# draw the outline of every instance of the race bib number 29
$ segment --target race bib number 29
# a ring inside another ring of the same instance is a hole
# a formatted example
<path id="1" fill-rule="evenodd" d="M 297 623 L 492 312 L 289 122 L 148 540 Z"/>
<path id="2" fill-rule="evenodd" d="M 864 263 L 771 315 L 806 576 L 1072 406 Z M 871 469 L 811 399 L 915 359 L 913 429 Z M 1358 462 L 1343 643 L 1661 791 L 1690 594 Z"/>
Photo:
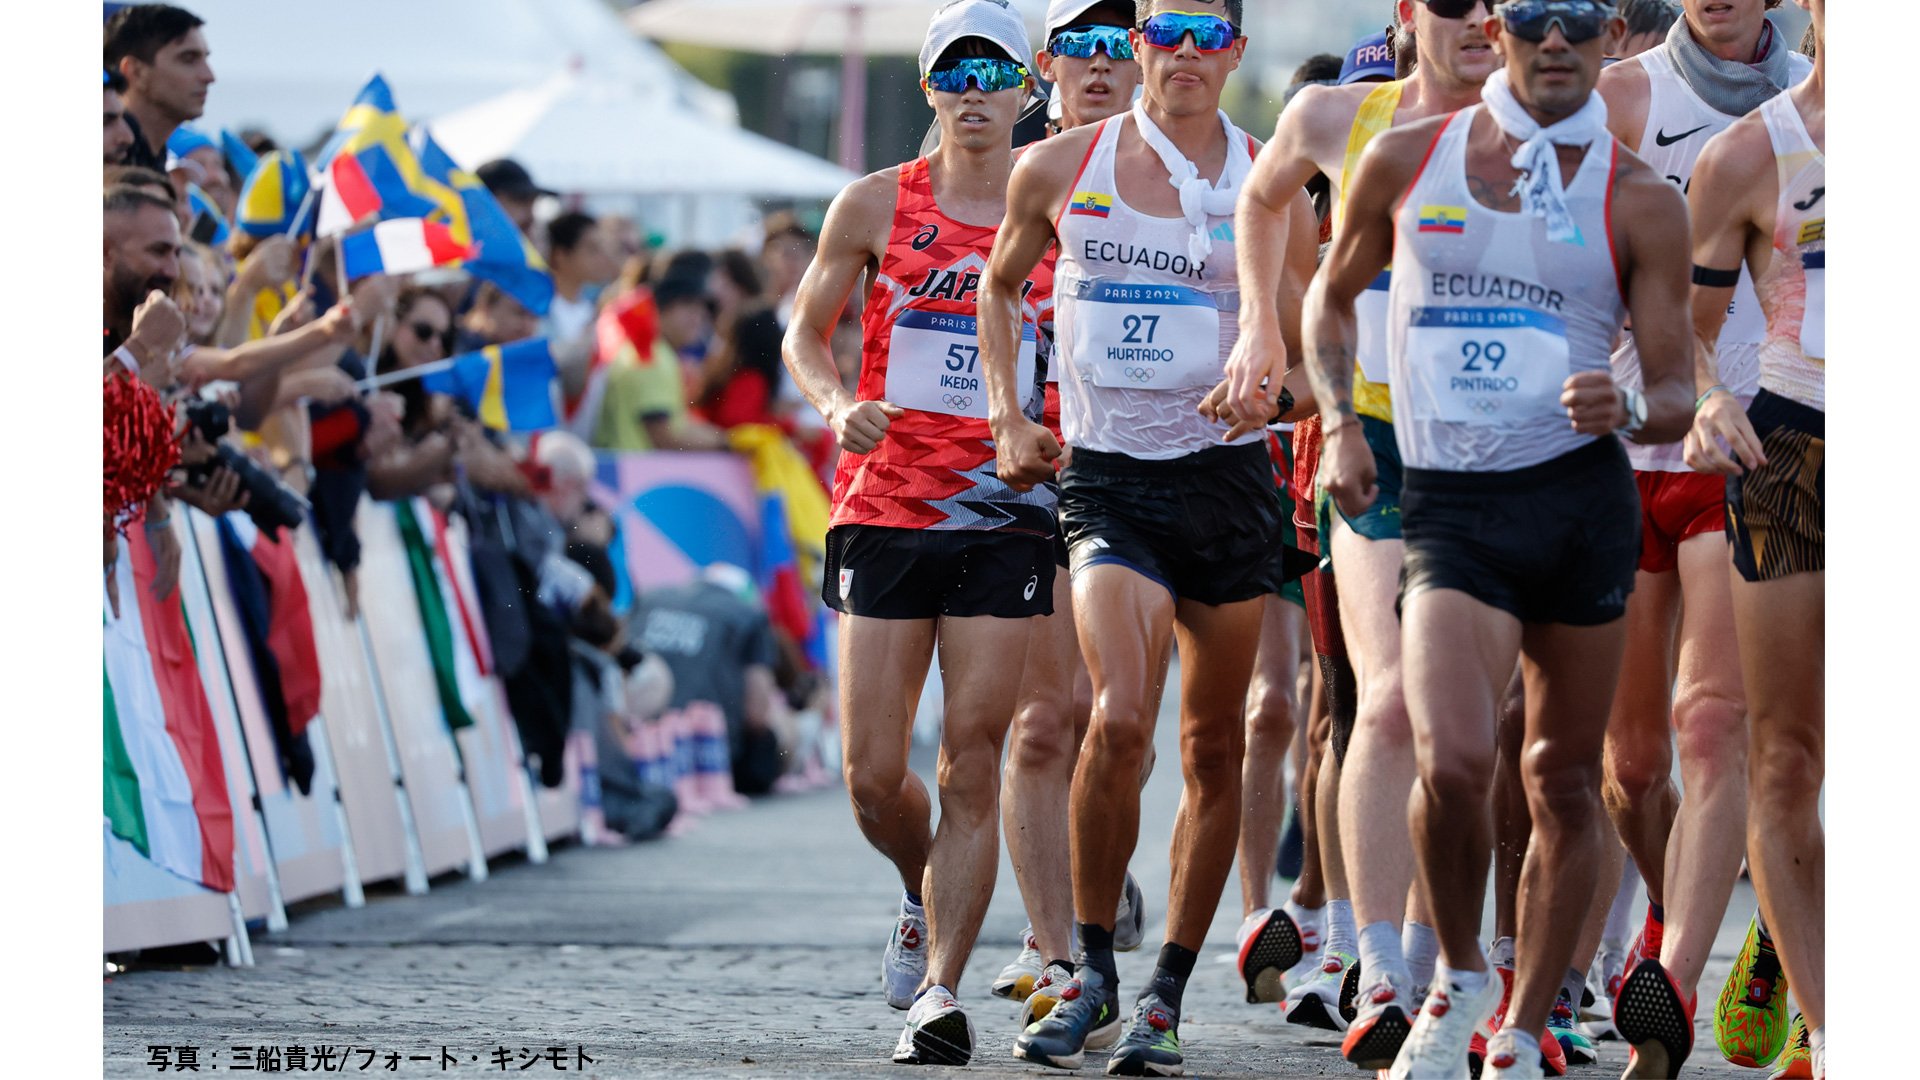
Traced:
<path id="1" fill-rule="evenodd" d="M 904 408 L 981 419 L 988 418 L 986 383 L 977 334 L 977 322 L 973 316 L 909 309 L 898 315 L 891 335 L 886 384 L 887 399 Z M 1037 374 L 1037 341 L 1034 325 L 1023 322 L 1016 377 L 1024 408 L 1029 403 Z"/>
<path id="2" fill-rule="evenodd" d="M 1413 309 L 1405 353 L 1412 414 L 1419 419 L 1478 424 L 1509 424 L 1561 409 L 1559 399 L 1571 369 L 1564 321 L 1531 309 L 1501 308 L 1422 307 Z"/>

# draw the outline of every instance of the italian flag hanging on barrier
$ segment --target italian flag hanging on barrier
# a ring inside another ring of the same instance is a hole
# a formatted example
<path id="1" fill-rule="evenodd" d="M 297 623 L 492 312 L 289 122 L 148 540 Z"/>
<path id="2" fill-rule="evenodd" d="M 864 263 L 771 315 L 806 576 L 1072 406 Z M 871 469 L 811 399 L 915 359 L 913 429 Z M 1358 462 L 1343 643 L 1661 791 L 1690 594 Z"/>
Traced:
<path id="1" fill-rule="evenodd" d="M 235 887 L 235 833 L 218 738 L 198 669 L 177 586 L 164 601 L 153 596 L 154 560 L 142 528 L 133 528 L 126 537 L 115 569 L 121 616 L 116 619 L 104 596 L 104 814 L 114 835 L 128 842 L 157 866 L 211 889 L 230 893 Z"/>

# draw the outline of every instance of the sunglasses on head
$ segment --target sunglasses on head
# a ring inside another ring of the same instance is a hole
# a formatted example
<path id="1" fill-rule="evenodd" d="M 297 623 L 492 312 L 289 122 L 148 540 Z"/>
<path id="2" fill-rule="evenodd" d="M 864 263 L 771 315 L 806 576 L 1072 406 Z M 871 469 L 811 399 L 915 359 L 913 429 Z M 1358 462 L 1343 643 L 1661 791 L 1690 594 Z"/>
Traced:
<path id="1" fill-rule="evenodd" d="M 1048 45 L 1048 52 L 1056 57 L 1089 58 L 1099 49 L 1104 49 L 1111 60 L 1133 59 L 1134 55 L 1128 30 L 1120 27 L 1106 26 L 1086 26 L 1063 30 L 1055 34 Z"/>
<path id="2" fill-rule="evenodd" d="M 923 80 L 923 88 L 950 93 L 963 93 L 971 80 L 982 92 L 994 92 L 1020 88 L 1028 77 L 1028 69 L 1023 65 L 1005 58 L 969 58 L 944 62 L 927 73 Z"/>
<path id="3" fill-rule="evenodd" d="M 1440 18 L 1459 19 L 1467 17 L 1483 6 L 1491 13 L 1497 0 L 1421 0 L 1432 14 Z"/>
<path id="4" fill-rule="evenodd" d="M 1578 44 L 1602 36 L 1616 13 L 1612 5 L 1601 0 L 1508 0 L 1493 9 L 1507 32 L 1528 41 L 1537 43 L 1545 40 L 1554 25 L 1558 24 L 1568 44 Z"/>
<path id="5" fill-rule="evenodd" d="M 1217 52 L 1229 48 L 1239 36 L 1238 29 L 1227 19 L 1211 13 L 1161 12 L 1148 18 L 1139 28 L 1143 39 L 1149 46 L 1166 51 L 1176 51 L 1185 37 L 1191 35 L 1196 49 L 1201 52 Z"/>

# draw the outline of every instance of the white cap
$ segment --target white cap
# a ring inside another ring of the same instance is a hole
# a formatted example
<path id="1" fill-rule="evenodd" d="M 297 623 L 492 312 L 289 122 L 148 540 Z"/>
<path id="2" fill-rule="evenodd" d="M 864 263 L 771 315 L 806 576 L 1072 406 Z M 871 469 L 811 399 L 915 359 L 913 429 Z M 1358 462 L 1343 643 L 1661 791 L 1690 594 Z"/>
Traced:
<path id="1" fill-rule="evenodd" d="M 1004 0 L 954 0 L 935 14 L 919 55 L 919 69 L 924 78 L 938 59 L 954 42 L 967 37 L 979 37 L 997 46 L 1016 62 L 1023 65 L 1031 65 L 1033 53 L 1022 17 Z"/>
<path id="2" fill-rule="evenodd" d="M 1101 5 L 1110 0 L 1051 0 L 1046 13 L 1044 24 L 1044 36 L 1049 40 L 1059 30 L 1077 24 L 1088 10 Z"/>

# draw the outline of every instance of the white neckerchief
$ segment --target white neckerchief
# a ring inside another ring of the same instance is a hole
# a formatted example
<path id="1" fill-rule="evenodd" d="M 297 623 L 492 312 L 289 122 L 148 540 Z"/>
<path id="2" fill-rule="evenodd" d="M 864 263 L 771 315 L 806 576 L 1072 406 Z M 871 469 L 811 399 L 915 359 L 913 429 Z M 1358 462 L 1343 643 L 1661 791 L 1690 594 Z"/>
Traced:
<path id="1" fill-rule="evenodd" d="M 1600 95 L 1592 93 L 1580 110 L 1544 129 L 1513 96 L 1505 68 L 1490 76 L 1482 89 L 1482 100 L 1489 114 L 1506 134 L 1522 141 L 1510 163 L 1522 173 L 1510 193 L 1521 195 L 1526 211 L 1546 220 L 1549 240 L 1559 242 L 1577 242 L 1580 232 L 1564 202 L 1564 186 L 1555 145 L 1586 145 L 1608 137 L 1606 105 Z"/>
<path id="2" fill-rule="evenodd" d="M 1197 168 L 1148 117 L 1143 100 L 1135 100 L 1131 112 L 1142 138 L 1157 155 L 1169 174 L 1169 183 L 1178 190 L 1182 214 L 1195 230 L 1188 240 L 1189 257 L 1196 264 L 1203 262 L 1212 252 L 1213 242 L 1206 225 L 1207 216 L 1233 216 L 1240 186 L 1252 167 L 1252 158 L 1244 139 L 1239 138 L 1225 111 L 1218 114 L 1227 139 L 1227 157 L 1218 185 L 1210 184 L 1200 176 Z"/>

